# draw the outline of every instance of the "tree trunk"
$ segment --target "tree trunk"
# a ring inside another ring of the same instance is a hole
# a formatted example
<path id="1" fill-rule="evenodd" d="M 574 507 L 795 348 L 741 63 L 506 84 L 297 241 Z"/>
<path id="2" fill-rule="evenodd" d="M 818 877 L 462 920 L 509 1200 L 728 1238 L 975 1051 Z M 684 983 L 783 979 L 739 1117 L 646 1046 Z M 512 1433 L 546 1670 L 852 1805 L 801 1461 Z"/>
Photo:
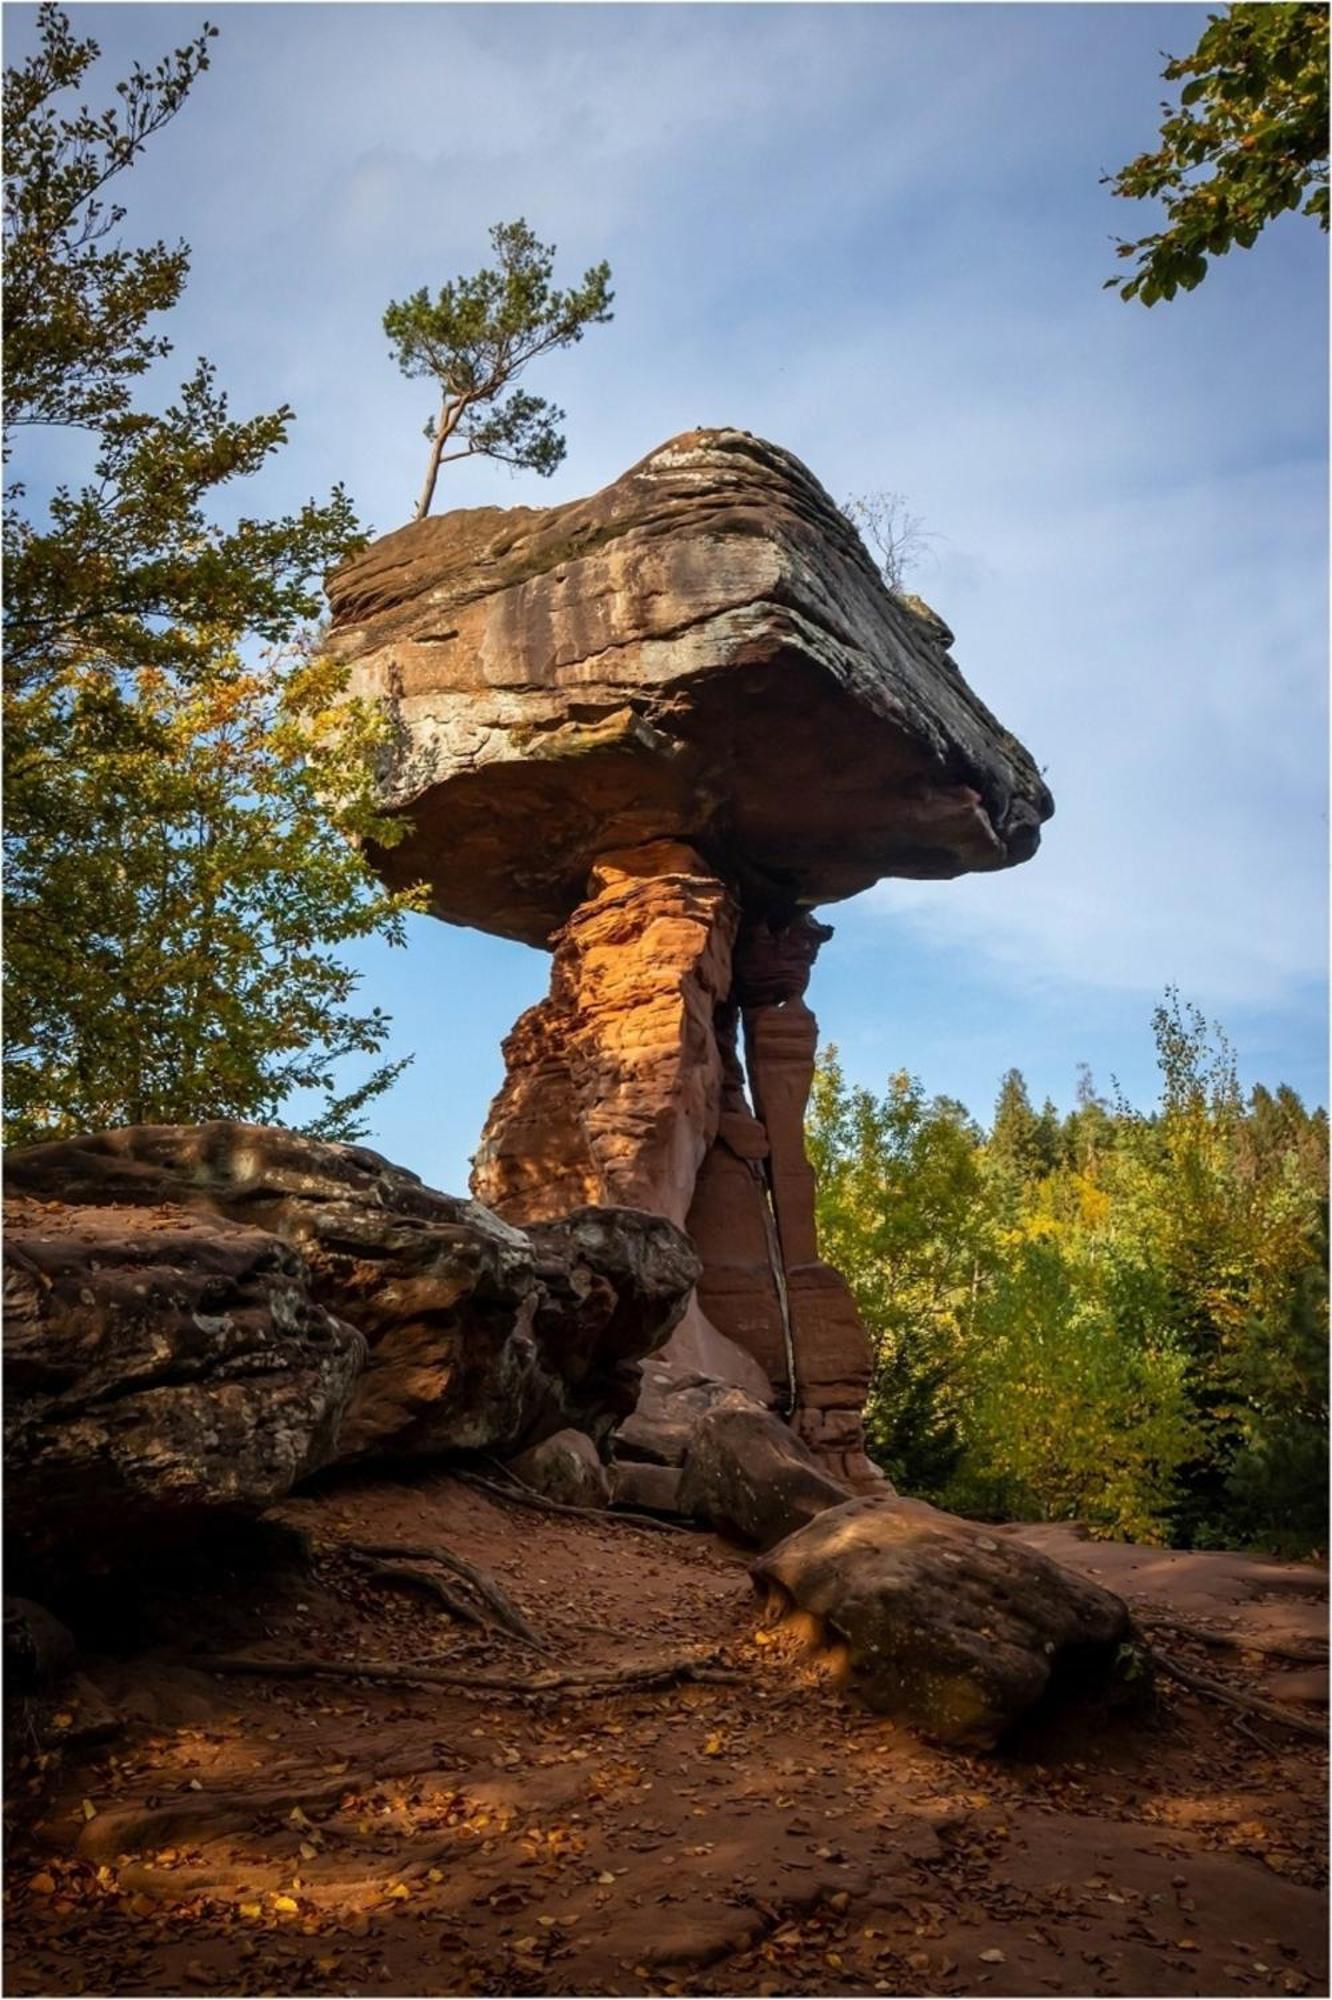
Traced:
<path id="1" fill-rule="evenodd" d="M 455 427 L 461 411 L 459 406 L 451 405 L 446 399 L 441 410 L 440 419 L 432 440 L 425 479 L 413 516 L 414 522 L 423 519 L 429 512 L 437 480 L 445 444 Z"/>

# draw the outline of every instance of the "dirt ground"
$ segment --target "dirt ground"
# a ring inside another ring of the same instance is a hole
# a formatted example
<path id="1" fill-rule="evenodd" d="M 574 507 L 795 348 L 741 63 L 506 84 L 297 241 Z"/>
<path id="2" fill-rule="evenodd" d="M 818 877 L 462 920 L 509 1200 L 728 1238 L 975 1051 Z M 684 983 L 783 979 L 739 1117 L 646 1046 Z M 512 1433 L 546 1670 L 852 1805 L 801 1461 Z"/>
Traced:
<path id="1" fill-rule="evenodd" d="M 1326 1994 L 1324 1747 L 1163 1680 L 1144 1713 L 1054 1721 L 1002 1755 L 978 1759 L 936 1749 L 848 1702 L 829 1661 L 758 1625 L 744 1554 L 708 1536 L 522 1512 L 442 1475 L 412 1481 L 341 1484 L 279 1510 L 314 1539 L 315 1561 L 231 1559 L 186 1589 L 160 1578 L 129 1612 L 119 1650 L 84 1659 L 72 1693 L 11 1712 L 5 1991 L 11 1994 Z M 1098 1545 L 1066 1529 L 1031 1528 L 1027 1539 L 1128 1596 L 1174 1659 L 1233 1688 L 1325 1715 L 1326 1572 L 1319 1567 Z M 219 1676 L 203 1659 L 235 1652 L 413 1662 L 513 1678 L 692 1657 L 731 1677 L 636 1688 L 466 1691 L 345 1679 Z M 488 1569 L 513 1595 L 550 1646 L 546 1656 L 457 1623 L 432 1599 L 374 1579 L 339 1543 L 444 1544 Z M 1220 1646 L 1160 1626 L 1166 1618 L 1247 1643 Z"/>

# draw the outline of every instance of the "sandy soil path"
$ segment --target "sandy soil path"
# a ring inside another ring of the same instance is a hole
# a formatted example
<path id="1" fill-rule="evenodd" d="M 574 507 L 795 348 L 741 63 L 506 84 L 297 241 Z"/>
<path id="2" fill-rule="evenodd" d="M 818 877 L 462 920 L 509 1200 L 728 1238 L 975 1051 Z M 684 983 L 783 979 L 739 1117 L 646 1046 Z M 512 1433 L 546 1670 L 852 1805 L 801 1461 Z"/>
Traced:
<path id="1" fill-rule="evenodd" d="M 13 1994 L 1310 1994 L 1326 1992 L 1325 1764 L 1319 1743 L 1241 1719 L 1167 1682 L 1146 1714 L 1050 1724 L 999 1758 L 977 1759 L 937 1750 L 846 1702 L 822 1660 L 797 1655 L 791 1638 L 759 1632 L 743 1554 L 711 1538 L 519 1513 L 441 1475 L 411 1482 L 342 1485 L 284 1507 L 282 1518 L 315 1538 L 314 1566 L 235 1565 L 185 1590 L 163 1578 L 135 1614 L 140 1646 L 88 1660 L 51 1752 L 11 1716 L 5 1990 Z M 1316 1656 L 1326 1645 L 1326 1573 L 1317 1567 L 1094 1545 L 1066 1529 L 1012 1530 L 1128 1595 L 1143 1614 Z M 601 1693 L 563 1690 L 532 1696 L 318 1679 L 218 1678 L 198 1658 L 237 1649 L 407 1661 L 512 1676 L 707 1656 L 738 1679 Z M 433 1601 L 378 1583 L 336 1547 L 344 1541 L 443 1543 L 491 1570 L 551 1644 L 548 1659 L 456 1624 Z M 1327 1666 L 1161 1632 L 1162 1643 L 1199 1672 L 1324 1715 Z"/>

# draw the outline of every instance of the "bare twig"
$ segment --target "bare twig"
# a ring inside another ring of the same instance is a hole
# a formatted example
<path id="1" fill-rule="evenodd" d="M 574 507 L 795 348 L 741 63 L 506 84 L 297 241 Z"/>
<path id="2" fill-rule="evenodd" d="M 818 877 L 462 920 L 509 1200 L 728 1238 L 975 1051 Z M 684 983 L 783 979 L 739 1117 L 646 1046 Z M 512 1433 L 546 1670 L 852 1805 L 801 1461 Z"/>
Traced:
<path id="1" fill-rule="evenodd" d="M 737 1683 L 743 1675 L 714 1666 L 716 1655 L 668 1659 L 621 1669 L 576 1669 L 540 1671 L 530 1676 L 467 1674 L 422 1663 L 368 1660 L 361 1661 L 309 1656 L 266 1657 L 238 1654 L 191 1659 L 191 1666 L 213 1673 L 280 1678 L 321 1677 L 374 1680 L 391 1684 L 453 1687 L 481 1695 L 504 1693 L 531 1695 L 562 1691 L 589 1695 L 614 1693 L 627 1688 L 652 1688 L 682 1681 Z"/>
<path id="2" fill-rule="evenodd" d="M 1327 1737 L 1327 1726 L 1286 1706 L 1251 1695 L 1241 1696 L 1221 1683 L 1194 1672 L 1158 1649 L 1152 1648 L 1152 1657 L 1156 1666 L 1169 1677 L 1186 1687 L 1243 1715 L 1261 1717 L 1297 1733 L 1325 1741 Z"/>

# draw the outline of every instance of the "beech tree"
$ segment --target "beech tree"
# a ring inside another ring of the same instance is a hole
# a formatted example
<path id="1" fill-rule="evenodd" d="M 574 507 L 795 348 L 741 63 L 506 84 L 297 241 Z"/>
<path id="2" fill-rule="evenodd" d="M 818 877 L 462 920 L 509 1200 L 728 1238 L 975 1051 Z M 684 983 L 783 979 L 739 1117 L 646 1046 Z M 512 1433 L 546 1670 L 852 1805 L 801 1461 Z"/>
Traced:
<path id="1" fill-rule="evenodd" d="M 211 27 L 149 71 L 136 66 L 104 112 L 86 106 L 79 92 L 99 50 L 49 4 L 40 9 L 38 51 L 5 73 L 6 455 L 36 426 L 63 445 L 71 477 L 35 510 L 20 477 L 5 494 L 4 706 L 7 1118 L 13 1139 L 139 1120 L 192 1121 L 216 1114 L 272 1119 L 294 1086 L 330 1092 L 323 1130 L 353 1137 L 358 1108 L 396 1073 L 391 1064 L 337 1096 L 338 1059 L 380 1049 L 389 1024 L 378 1010 L 351 1005 L 356 980 L 338 955 L 346 940 L 378 932 L 397 939 L 410 898 L 385 896 L 349 842 L 396 835 L 375 817 L 370 768 L 382 719 L 345 698 L 345 679 L 307 641 L 321 602 L 317 578 L 361 539 L 344 491 L 277 519 L 222 517 L 229 494 L 286 442 L 290 408 L 237 420 L 203 360 L 164 412 L 135 406 L 140 377 L 171 348 L 158 318 L 178 301 L 190 264 L 185 245 L 124 248 L 115 186 L 207 70 Z"/>
<path id="2" fill-rule="evenodd" d="M 1200 284 L 1212 259 L 1238 246 L 1251 247 L 1263 227 L 1282 212 L 1299 210 L 1329 228 L 1329 16 L 1327 6 L 1300 0 L 1244 0 L 1210 21 L 1192 54 L 1167 60 L 1163 79 L 1182 84 L 1178 106 L 1164 105 L 1159 148 L 1141 154 L 1106 180 L 1117 197 L 1160 200 L 1165 211 L 1165 227 L 1118 246 L 1117 256 L 1134 262 L 1132 275 L 1107 278 L 1105 286 L 1149 306 Z"/>
<path id="3" fill-rule="evenodd" d="M 579 342 L 586 326 L 611 320 L 610 266 L 604 261 L 586 271 L 579 286 L 563 292 L 551 287 L 556 246 L 541 244 L 522 218 L 494 226 L 489 232 L 497 266 L 446 283 L 432 301 L 427 287 L 388 306 L 382 321 L 400 368 L 410 378 L 428 378 L 438 385 L 439 403 L 424 425 L 429 447 L 426 475 L 413 518 L 419 520 L 429 512 L 442 464 L 478 454 L 550 477 L 565 457 L 564 412 L 545 400 L 512 386 L 529 364 L 543 354 Z"/>

